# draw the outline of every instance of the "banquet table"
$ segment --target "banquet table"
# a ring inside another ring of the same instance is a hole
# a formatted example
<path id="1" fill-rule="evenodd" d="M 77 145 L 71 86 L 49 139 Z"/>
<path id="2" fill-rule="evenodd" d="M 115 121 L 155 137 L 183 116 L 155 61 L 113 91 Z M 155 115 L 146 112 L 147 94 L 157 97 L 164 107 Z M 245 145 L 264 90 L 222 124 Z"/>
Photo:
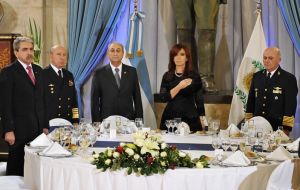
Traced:
<path id="1" fill-rule="evenodd" d="M 152 189 L 159 190 L 177 190 L 212 189 L 216 190 L 221 189 L 265 189 L 269 176 L 279 163 L 264 165 L 244 167 L 214 167 L 201 169 L 177 168 L 174 170 L 169 170 L 163 174 L 157 174 L 150 176 L 138 176 L 135 174 L 127 175 L 126 170 L 101 172 L 97 170 L 95 166 L 90 164 L 90 162 L 87 158 L 76 155 L 64 158 L 54 158 L 36 155 L 37 150 L 25 146 L 25 155 L 24 178 L 25 184 L 29 189 L 36 190 L 54 190 L 66 189 L 79 190 L 84 189 L 91 190 L 95 189 L 116 190 L 132 190 L 136 189 L 143 190 L 148 190 Z M 200 137 L 196 135 L 188 136 L 178 136 L 164 135 L 163 138 L 167 143 L 187 144 L 198 145 L 197 147 L 203 147 L 203 144 L 209 144 L 211 136 L 204 136 Z M 99 138 L 95 148 L 92 150 L 99 151 L 103 150 L 106 144 L 102 145 L 104 141 L 108 143 L 117 142 L 129 142 L 133 140 L 130 135 L 123 135 L 113 139 Z M 189 147 L 182 147 L 194 157 L 204 154 L 213 154 L 213 152 L 208 150 L 201 150 L 189 149 Z M 259 182 L 256 180 L 259 178 Z"/>

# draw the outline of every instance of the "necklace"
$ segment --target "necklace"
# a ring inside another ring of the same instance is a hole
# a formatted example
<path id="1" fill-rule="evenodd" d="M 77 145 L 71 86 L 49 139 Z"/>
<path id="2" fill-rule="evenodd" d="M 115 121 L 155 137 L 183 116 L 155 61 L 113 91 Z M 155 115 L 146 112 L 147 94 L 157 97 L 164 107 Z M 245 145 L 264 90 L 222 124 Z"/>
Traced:
<path id="1" fill-rule="evenodd" d="M 179 77 L 183 76 L 183 73 L 179 74 L 175 72 L 177 71 L 173 72 L 175 73 L 175 76 Z"/>

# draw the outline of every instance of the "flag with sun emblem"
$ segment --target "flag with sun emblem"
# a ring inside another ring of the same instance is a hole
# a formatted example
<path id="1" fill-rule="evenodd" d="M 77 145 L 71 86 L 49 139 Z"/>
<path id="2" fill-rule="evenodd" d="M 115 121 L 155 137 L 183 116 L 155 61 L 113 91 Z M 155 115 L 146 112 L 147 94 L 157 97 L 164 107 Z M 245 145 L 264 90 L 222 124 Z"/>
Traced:
<path id="1" fill-rule="evenodd" d="M 266 42 L 264 33 L 261 21 L 261 17 L 259 13 L 252 33 L 242 61 L 240 65 L 237 77 L 236 86 L 234 90 L 229 117 L 228 124 L 232 123 L 237 125 L 244 119 L 244 115 L 248 97 L 248 94 L 250 87 L 252 79 L 254 73 L 265 68 L 262 63 L 263 53 L 266 47 Z"/>

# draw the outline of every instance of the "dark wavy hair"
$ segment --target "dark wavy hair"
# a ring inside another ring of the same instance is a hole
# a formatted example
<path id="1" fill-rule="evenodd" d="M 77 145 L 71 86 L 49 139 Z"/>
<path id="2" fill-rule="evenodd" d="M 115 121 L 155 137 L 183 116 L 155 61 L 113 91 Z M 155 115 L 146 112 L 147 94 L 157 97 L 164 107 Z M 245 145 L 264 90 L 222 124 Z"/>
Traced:
<path id="1" fill-rule="evenodd" d="M 184 76 L 186 76 L 193 71 L 192 59 L 190 51 L 187 46 L 184 45 L 179 43 L 179 44 L 174 45 L 170 51 L 169 55 L 169 59 L 168 70 L 169 74 L 173 74 L 175 72 L 176 64 L 175 66 L 174 58 L 182 48 L 185 52 L 187 60 L 185 65 L 184 72 Z"/>

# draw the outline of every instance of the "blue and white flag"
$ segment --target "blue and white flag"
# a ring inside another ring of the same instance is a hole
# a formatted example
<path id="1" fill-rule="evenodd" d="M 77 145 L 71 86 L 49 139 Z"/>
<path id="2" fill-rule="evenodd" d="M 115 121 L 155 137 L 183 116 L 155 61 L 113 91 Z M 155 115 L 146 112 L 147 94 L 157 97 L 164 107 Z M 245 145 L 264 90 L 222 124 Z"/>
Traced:
<path id="1" fill-rule="evenodd" d="M 122 63 L 130 65 L 136 68 L 140 84 L 143 107 L 144 119 L 145 126 L 150 127 L 155 130 L 157 127 L 154 111 L 154 100 L 152 91 L 147 67 L 145 59 L 143 52 L 142 40 L 143 36 L 143 21 L 142 19 L 146 17 L 142 12 L 136 11 L 130 16 L 129 36 L 126 46 L 126 58 L 123 58 Z"/>

